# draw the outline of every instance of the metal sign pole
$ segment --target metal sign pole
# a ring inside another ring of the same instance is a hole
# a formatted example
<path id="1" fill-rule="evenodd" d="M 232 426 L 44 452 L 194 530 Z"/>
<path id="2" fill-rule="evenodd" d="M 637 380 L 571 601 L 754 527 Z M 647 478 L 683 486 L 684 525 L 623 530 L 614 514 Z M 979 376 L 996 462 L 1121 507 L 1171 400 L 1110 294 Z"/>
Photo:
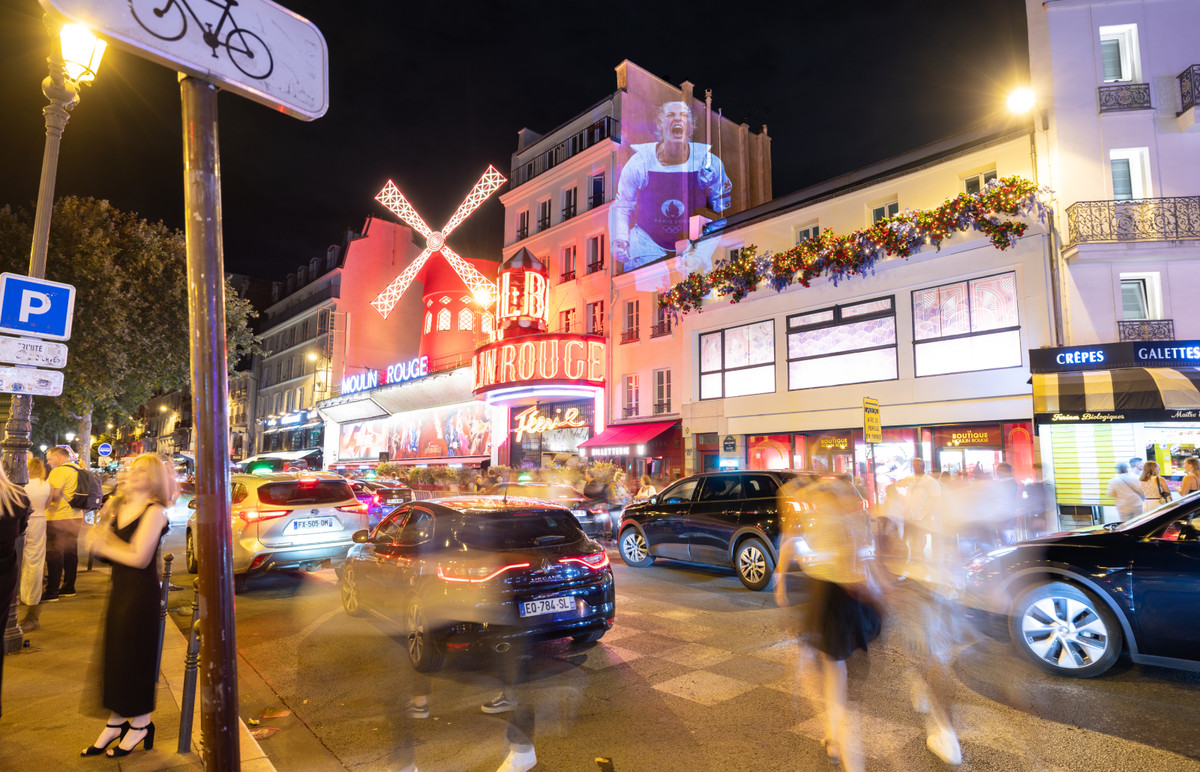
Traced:
<path id="1" fill-rule="evenodd" d="M 217 126 L 217 85 L 194 78 L 181 76 L 185 173 L 185 198 L 193 409 L 196 443 L 197 552 L 199 567 L 202 726 L 206 769 L 240 770 L 239 732 L 232 564 L 232 542 L 227 402 L 228 398 L 224 288 Z"/>

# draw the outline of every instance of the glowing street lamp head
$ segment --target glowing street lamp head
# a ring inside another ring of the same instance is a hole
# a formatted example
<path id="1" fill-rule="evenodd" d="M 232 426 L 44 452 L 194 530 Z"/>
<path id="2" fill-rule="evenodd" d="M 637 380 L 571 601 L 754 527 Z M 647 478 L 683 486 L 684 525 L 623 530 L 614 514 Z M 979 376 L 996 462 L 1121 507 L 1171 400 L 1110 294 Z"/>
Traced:
<path id="1" fill-rule="evenodd" d="M 61 50 L 68 78 L 75 83 L 85 83 L 94 80 L 107 44 L 95 36 L 86 26 L 79 24 L 66 24 L 60 31 Z"/>
<path id="2" fill-rule="evenodd" d="M 1022 87 L 1014 90 L 1009 96 L 1007 100 L 1008 109 L 1015 114 L 1024 114 L 1032 110 L 1036 103 L 1036 97 L 1033 91 L 1028 88 Z"/>

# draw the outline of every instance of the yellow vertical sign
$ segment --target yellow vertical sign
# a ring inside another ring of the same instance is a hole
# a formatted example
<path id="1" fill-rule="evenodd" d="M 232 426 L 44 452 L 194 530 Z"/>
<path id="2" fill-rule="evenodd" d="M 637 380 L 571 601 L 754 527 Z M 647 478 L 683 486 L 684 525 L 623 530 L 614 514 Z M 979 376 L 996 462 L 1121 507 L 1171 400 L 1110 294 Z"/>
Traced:
<path id="1" fill-rule="evenodd" d="M 867 443 L 882 443 L 882 436 L 881 420 L 878 400 L 870 398 L 863 398 L 863 411 L 864 441 Z"/>

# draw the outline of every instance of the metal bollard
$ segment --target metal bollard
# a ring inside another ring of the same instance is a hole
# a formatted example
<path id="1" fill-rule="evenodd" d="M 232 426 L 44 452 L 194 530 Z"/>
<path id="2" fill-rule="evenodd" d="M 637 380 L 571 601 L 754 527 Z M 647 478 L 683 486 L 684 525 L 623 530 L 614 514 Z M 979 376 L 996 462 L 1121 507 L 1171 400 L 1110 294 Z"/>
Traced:
<path id="1" fill-rule="evenodd" d="M 199 578 L 193 581 L 194 596 L 192 606 L 192 621 L 190 627 L 189 641 L 185 661 L 185 670 L 178 746 L 177 753 L 184 754 L 190 752 L 192 727 L 197 683 L 200 641 L 199 604 Z"/>
<path id="2" fill-rule="evenodd" d="M 156 666 L 156 681 L 161 679 L 161 665 L 168 601 L 173 559 L 173 553 L 166 553 L 163 557 L 163 570 L 160 585 L 160 604 L 158 632 L 158 638 Z"/>

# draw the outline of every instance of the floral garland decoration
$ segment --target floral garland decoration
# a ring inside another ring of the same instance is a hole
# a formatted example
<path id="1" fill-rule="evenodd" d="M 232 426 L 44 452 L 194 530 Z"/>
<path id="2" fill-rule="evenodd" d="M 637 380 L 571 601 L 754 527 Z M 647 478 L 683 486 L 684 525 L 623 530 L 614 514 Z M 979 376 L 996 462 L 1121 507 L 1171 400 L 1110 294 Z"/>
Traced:
<path id="1" fill-rule="evenodd" d="M 835 285 L 847 276 L 872 274 L 876 263 L 883 255 L 907 258 L 931 243 L 939 252 L 944 239 L 969 228 L 986 234 L 996 249 L 1004 250 L 1015 245 L 1029 225 L 1012 218 L 1034 214 L 1044 224 L 1047 212 L 1042 199 L 1049 191 L 1024 178 L 1013 176 L 990 181 L 977 193 L 959 195 L 934 209 L 903 212 L 841 237 L 828 230 L 783 252 L 758 254 L 755 245 L 746 246 L 732 259 L 718 261 L 710 273 L 694 272 L 657 297 L 659 307 L 677 316 L 700 308 L 704 298 L 714 291 L 718 297 L 728 296 L 736 304 L 765 282 L 779 293 L 796 282 L 808 288 L 813 280 L 826 275 Z"/>

